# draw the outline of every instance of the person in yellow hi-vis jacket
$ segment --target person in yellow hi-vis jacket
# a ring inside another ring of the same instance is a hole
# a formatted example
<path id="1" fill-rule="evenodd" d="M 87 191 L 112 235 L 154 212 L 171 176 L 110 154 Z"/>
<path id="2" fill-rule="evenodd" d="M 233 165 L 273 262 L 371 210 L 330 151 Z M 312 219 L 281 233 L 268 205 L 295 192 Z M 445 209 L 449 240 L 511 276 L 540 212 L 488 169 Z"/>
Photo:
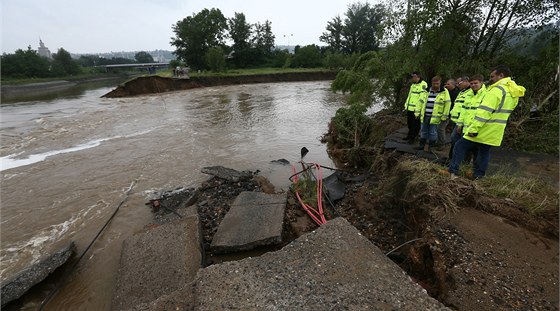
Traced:
<path id="1" fill-rule="evenodd" d="M 433 152 L 432 148 L 435 146 L 438 135 L 437 131 L 439 123 L 446 120 L 449 114 L 451 103 L 449 92 L 446 88 L 441 87 L 441 76 L 435 76 L 431 79 L 432 84 L 429 92 L 424 94 L 425 103 L 416 109 L 415 116 L 420 119 L 421 124 L 420 133 L 420 141 L 419 146 L 414 149 L 423 150 L 427 142 L 429 143 L 428 151 Z"/>
<path id="2" fill-rule="evenodd" d="M 473 92 L 470 86 L 470 78 L 467 76 L 463 76 L 457 79 L 457 84 L 460 91 L 455 101 L 455 103 L 450 113 L 450 117 L 451 121 L 454 125 L 451 134 L 451 141 L 448 159 L 451 159 L 452 157 L 454 145 L 462 136 L 462 132 L 457 131 L 458 124 L 457 124 L 459 117 L 463 111 L 466 104 L 469 103 L 473 95 Z"/>
<path id="3" fill-rule="evenodd" d="M 454 177 L 458 174 L 460 165 L 468 151 L 477 150 L 477 156 L 474 163 L 473 176 L 476 179 L 485 176 L 489 161 L 491 146 L 501 146 L 508 119 L 511 114 L 518 104 L 519 98 L 524 96 L 526 89 L 522 86 L 518 85 L 510 78 L 511 72 L 507 66 L 503 65 L 499 65 L 493 69 L 490 75 L 490 80 L 491 84 L 475 112 L 473 121 L 468 127 L 463 130 L 464 136 L 455 144 L 453 157 L 448 169 L 448 172 Z"/>
<path id="4" fill-rule="evenodd" d="M 417 136 L 420 130 L 420 121 L 416 118 L 415 113 L 416 109 L 425 102 L 423 102 L 427 87 L 428 87 L 426 81 L 423 80 L 421 74 L 418 72 L 413 72 L 411 75 L 412 84 L 406 101 L 404 105 L 404 108 L 407 114 L 407 121 L 408 133 L 404 140 L 406 140 L 411 144 L 413 143 Z"/>
<path id="5" fill-rule="evenodd" d="M 482 101 L 487 90 L 484 84 L 484 78 L 481 74 L 476 74 L 472 76 L 470 83 L 470 97 L 464 102 L 462 111 L 457 119 L 457 126 L 455 130 L 455 134 L 457 135 L 457 141 L 462 137 L 464 133 L 467 133 L 469 127 L 473 123 L 476 111 Z M 472 152 L 467 152 L 464 159 L 463 163 L 469 163 L 471 159 L 476 159 L 477 154 L 477 150 L 472 150 Z"/>

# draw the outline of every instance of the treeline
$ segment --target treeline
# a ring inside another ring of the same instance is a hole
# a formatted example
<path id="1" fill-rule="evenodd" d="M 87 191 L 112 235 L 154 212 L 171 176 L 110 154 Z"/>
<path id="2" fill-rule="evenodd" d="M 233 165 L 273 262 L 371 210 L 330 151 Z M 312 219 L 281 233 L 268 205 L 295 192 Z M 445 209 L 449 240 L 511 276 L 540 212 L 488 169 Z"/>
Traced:
<path id="1" fill-rule="evenodd" d="M 170 43 L 177 49 L 173 52 L 185 65 L 197 70 L 206 70 L 221 71 L 232 68 L 278 67 L 291 68 L 310 68 L 323 67 L 335 69 L 342 68 L 349 68 L 361 53 L 379 49 L 380 44 L 379 35 L 382 31 L 381 23 L 385 18 L 385 11 L 382 5 L 372 6 L 366 3 L 350 5 L 344 19 L 339 16 L 327 24 L 326 31 L 319 40 L 328 45 L 321 47 L 316 45 L 296 46 L 293 54 L 286 50 L 276 49 L 275 37 L 272 31 L 272 23 L 267 20 L 263 22 L 249 23 L 243 13 L 235 13 L 233 17 L 227 19 L 218 8 L 205 9 L 200 12 L 187 17 L 177 22 L 173 27 L 175 36 Z"/>
<path id="2" fill-rule="evenodd" d="M 8 54 L 4 53 L 1 57 L 1 75 L 3 80 L 10 79 L 43 78 L 72 76 L 85 73 L 100 72 L 105 72 L 105 68 L 94 68 L 98 66 L 117 64 L 140 63 L 149 63 L 154 62 L 153 58 L 149 53 L 141 51 L 136 53 L 134 60 L 118 57 L 108 58 L 104 58 L 97 55 L 83 55 L 77 59 L 73 59 L 68 51 L 62 48 L 52 55 L 52 59 L 40 56 L 36 50 L 32 50 L 30 46 L 26 50 L 18 49 L 12 54 Z"/>

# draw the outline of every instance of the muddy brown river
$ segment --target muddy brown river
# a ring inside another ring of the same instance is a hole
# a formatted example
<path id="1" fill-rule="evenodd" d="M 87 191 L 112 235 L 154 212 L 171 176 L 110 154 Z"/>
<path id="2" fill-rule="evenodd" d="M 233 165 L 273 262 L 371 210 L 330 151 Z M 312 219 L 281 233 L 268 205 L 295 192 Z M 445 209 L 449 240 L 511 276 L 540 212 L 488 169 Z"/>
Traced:
<path id="1" fill-rule="evenodd" d="M 152 220 L 151 210 L 144 204 L 154 191 L 196 186 L 209 177 L 200 172 L 203 166 L 221 165 L 239 170 L 260 170 L 260 174 L 270 179 L 278 191 L 289 187 L 290 166 L 271 164 L 271 160 L 286 159 L 293 163 L 299 160 L 301 147 L 306 146 L 310 151 L 305 159 L 334 167 L 319 139 L 327 130 L 329 120 L 345 102 L 345 96 L 330 92 L 330 81 L 242 85 L 204 88 L 122 99 L 99 98 L 113 87 L 97 88 L 76 96 L 3 104 L 1 108 L 1 147 L 0 151 L 1 187 L 1 279 L 5 281 L 46 255 L 58 250 L 70 241 L 75 241 L 78 255 L 83 252 L 120 203 L 124 202 L 115 217 L 44 310 L 109 310 L 117 273 L 122 241 L 141 229 Z M 42 286 L 23 297 L 15 310 L 36 310 L 53 286 Z"/>

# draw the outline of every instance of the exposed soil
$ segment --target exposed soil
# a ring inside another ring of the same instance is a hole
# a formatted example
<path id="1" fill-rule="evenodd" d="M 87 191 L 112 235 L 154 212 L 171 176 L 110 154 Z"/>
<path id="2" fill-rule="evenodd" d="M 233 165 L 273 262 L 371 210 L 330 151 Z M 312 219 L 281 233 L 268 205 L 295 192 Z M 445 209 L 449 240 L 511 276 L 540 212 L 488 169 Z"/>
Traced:
<path id="1" fill-rule="evenodd" d="M 215 76 L 182 78 L 172 78 L 153 76 L 139 77 L 122 84 L 110 92 L 102 96 L 108 98 L 127 97 L 145 94 L 158 93 L 204 87 L 226 85 L 260 83 L 303 81 L 310 81 L 331 80 L 335 78 L 337 72 L 331 71 L 322 71 L 318 72 L 298 72 L 271 74 L 241 75 L 239 76 Z"/>
<path id="2" fill-rule="evenodd" d="M 324 201 L 327 219 L 344 217 L 402 268 L 433 297 L 455 310 L 559 310 L 559 279 L 558 211 L 541 215 L 534 215 L 510 200 L 495 198 L 481 192 L 475 181 L 463 178 L 417 193 L 422 185 L 414 184 L 411 177 L 416 172 L 399 163 L 407 161 L 424 161 L 396 152 L 377 151 L 375 168 L 364 172 L 345 170 L 340 177 L 346 186 L 345 197 L 331 205 Z M 215 178 L 208 180 L 197 190 L 191 189 L 175 205 L 196 204 L 203 227 L 204 243 L 208 246 L 219 224 L 236 196 L 242 191 L 275 191 L 267 181 L 255 173 L 255 179 L 242 183 L 235 183 Z M 284 225 L 284 245 L 301 235 L 318 227 L 303 210 L 293 195 L 289 193 Z M 263 249 L 229 258 L 218 257 L 206 251 L 206 265 L 256 255 L 276 248 Z M 523 161 L 516 161 L 517 153 L 510 153 L 517 168 L 524 169 Z M 445 191 L 457 195 L 453 202 L 442 196 Z M 539 174 L 536 165 L 530 165 L 529 175 Z M 543 165 L 549 171 L 557 170 L 557 164 Z M 550 161 L 535 155 L 536 162 Z M 393 118 L 385 116 L 386 122 L 394 122 Z M 158 213 L 170 214 L 161 209 Z"/>

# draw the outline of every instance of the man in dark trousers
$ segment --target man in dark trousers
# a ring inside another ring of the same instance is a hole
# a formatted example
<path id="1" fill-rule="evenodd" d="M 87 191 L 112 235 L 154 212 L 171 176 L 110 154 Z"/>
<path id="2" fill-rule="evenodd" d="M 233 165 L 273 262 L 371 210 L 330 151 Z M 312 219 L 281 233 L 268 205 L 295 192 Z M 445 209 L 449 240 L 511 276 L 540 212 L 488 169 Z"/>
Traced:
<path id="1" fill-rule="evenodd" d="M 411 75 L 412 84 L 406 101 L 404 105 L 404 108 L 407 114 L 408 135 L 404 138 L 409 144 L 413 144 L 415 140 L 419 133 L 420 129 L 421 122 L 415 115 L 415 111 L 424 104 L 425 96 L 428 87 L 426 81 L 423 81 L 421 74 L 418 72 L 413 72 Z"/>
<path id="2" fill-rule="evenodd" d="M 476 150 L 477 154 L 474 165 L 473 178 L 476 179 L 484 177 L 489 163 L 491 147 L 501 145 L 509 117 L 518 104 L 520 98 L 524 96 L 526 90 L 525 87 L 518 85 L 511 79 L 511 72 L 508 66 L 500 65 L 493 69 L 490 75 L 490 80 L 491 84 L 482 98 L 480 103 L 474 113 L 471 124 L 463 130 L 464 136 L 458 140 L 454 147 L 454 153 L 448 171 L 454 179 L 459 173 L 459 168 L 468 152 Z"/>
<path id="3" fill-rule="evenodd" d="M 448 126 L 449 122 L 449 116 L 446 116 L 447 120 L 441 122 L 438 128 L 438 136 L 436 146 L 438 146 L 437 150 L 442 151 L 446 140 L 446 130 Z M 448 91 L 450 96 L 451 102 L 451 110 L 453 109 L 455 101 L 458 95 L 460 90 L 457 86 L 456 80 L 452 79 L 448 79 L 444 86 Z"/>

